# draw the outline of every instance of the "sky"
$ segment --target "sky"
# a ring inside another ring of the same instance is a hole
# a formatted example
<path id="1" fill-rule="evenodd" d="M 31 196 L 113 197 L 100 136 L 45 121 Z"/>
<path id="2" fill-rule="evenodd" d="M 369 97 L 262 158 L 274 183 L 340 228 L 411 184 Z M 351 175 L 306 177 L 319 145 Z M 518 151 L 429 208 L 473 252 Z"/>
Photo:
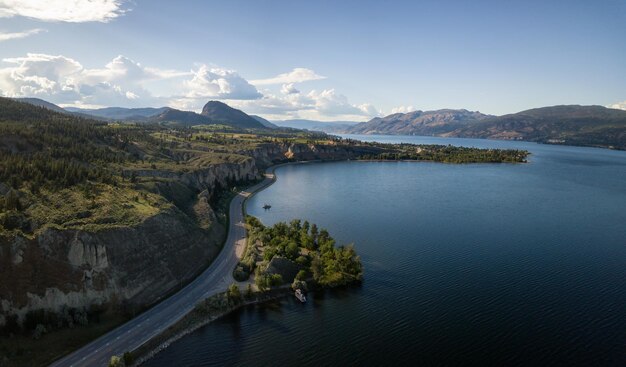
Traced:
<path id="1" fill-rule="evenodd" d="M 208 100 L 221 100 L 229 105 L 274 120 L 299 118 L 329 121 L 362 121 L 392 113 L 447 108 L 459 108 L 500 115 L 543 106 L 562 104 L 598 105 L 626 109 L 626 0 L 570 1 L 368 1 L 229 0 L 223 1 L 89 0 L 0 0 L 0 95 L 11 97 L 38 97 L 63 106 L 90 108 L 110 106 L 132 107 L 163 106 L 199 111 Z"/>

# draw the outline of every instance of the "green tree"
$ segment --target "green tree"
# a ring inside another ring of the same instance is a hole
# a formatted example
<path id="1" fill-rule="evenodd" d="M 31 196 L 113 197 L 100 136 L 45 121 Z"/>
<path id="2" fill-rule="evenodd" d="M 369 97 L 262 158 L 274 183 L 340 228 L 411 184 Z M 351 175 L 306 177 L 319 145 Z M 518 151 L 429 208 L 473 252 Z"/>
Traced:
<path id="1" fill-rule="evenodd" d="M 241 294 L 239 288 L 237 284 L 233 283 L 228 287 L 227 294 L 228 300 L 234 303 L 239 303 L 241 300 Z"/>

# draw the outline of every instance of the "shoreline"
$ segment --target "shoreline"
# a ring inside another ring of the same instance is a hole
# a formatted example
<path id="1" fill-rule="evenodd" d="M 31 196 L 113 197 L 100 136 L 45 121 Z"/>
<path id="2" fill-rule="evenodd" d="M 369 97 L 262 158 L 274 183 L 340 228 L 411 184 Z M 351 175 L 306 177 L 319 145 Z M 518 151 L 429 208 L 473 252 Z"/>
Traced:
<path id="1" fill-rule="evenodd" d="M 225 296 L 226 292 L 219 293 L 205 299 L 197 303 L 193 310 L 152 338 L 142 345 L 129 352 L 133 357 L 133 362 L 128 366 L 140 366 L 150 360 L 159 353 L 186 336 L 215 321 L 243 308 L 262 304 L 287 297 L 292 294 L 291 284 L 287 283 L 270 289 L 264 292 L 257 291 L 253 293 L 253 299 L 244 300 L 243 302 L 236 304 L 212 314 L 211 313 L 202 315 L 198 307 L 212 299 L 218 299 Z M 262 191 L 276 182 L 277 178 L 275 173 L 276 169 L 284 166 L 315 163 L 340 162 L 353 162 L 350 160 L 335 160 L 331 161 L 319 160 L 314 160 L 310 161 L 299 161 L 282 163 L 268 167 L 264 174 L 268 180 L 266 184 L 258 188 L 254 192 L 248 193 L 242 203 L 242 210 L 244 217 L 247 215 L 246 208 L 247 200 L 257 193 Z"/>
<path id="2" fill-rule="evenodd" d="M 191 317 L 195 311 L 195 308 L 180 319 L 157 335 L 152 338 L 130 352 L 132 354 L 139 352 L 138 356 L 132 356 L 137 360 L 130 364 L 132 366 L 139 366 L 146 362 L 162 351 L 166 349 L 173 343 L 216 320 L 228 315 L 244 307 L 263 303 L 278 299 L 287 296 L 290 290 L 290 285 L 284 285 L 266 292 L 266 297 L 259 297 L 259 294 L 263 296 L 263 293 L 256 293 L 257 297 L 253 300 L 249 300 L 216 314 L 207 316 L 201 319 L 191 323 L 191 325 L 184 327 L 179 331 L 175 331 L 181 324 L 187 322 L 186 318 Z M 314 162 L 316 161 L 302 161 L 300 162 L 286 162 L 270 166 L 264 173 L 265 179 L 268 181 L 263 185 L 250 192 L 243 190 L 245 197 L 241 204 L 241 209 L 244 220 L 247 214 L 246 207 L 248 199 L 272 185 L 277 180 L 275 170 L 280 167 L 288 165 Z M 158 340 L 169 333 L 175 333 L 171 336 L 167 336 L 163 341 Z M 221 295 L 221 292 L 202 301 Z M 143 347 L 147 347 L 147 351 L 142 351 Z M 149 345 L 156 342 L 156 345 Z M 229 217 L 229 227 L 230 225 L 230 215 Z"/>
<path id="3" fill-rule="evenodd" d="M 243 308 L 257 305 L 283 298 L 288 296 L 290 292 L 290 285 L 283 285 L 265 293 L 254 293 L 258 296 L 252 300 L 248 300 L 224 310 L 215 314 L 200 316 L 194 320 L 194 315 L 195 309 L 180 320 L 166 329 L 142 346 L 131 352 L 132 355 L 139 350 L 139 355 L 132 358 L 136 358 L 129 366 L 141 366 L 162 351 L 165 350 L 174 343 L 188 335 L 213 322 Z M 181 330 L 175 330 L 185 322 L 189 322 L 189 326 L 182 326 Z M 140 350 L 146 346 L 146 352 Z M 185 320 L 188 318 L 192 318 L 192 320 Z M 149 345 L 152 343 L 157 345 Z M 160 338 L 164 340 L 157 340 Z"/>

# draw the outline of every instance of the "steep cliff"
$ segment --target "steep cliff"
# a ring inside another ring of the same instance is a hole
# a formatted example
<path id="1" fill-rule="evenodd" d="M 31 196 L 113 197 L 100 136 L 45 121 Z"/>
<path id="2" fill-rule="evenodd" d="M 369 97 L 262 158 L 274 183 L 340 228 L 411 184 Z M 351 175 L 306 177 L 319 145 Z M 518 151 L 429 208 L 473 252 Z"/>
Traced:
<path id="1" fill-rule="evenodd" d="M 210 203 L 217 188 L 258 178 L 258 171 L 253 160 L 249 159 L 241 164 L 219 164 L 183 173 L 163 171 L 136 171 L 136 175 L 162 179 L 150 188 L 171 201 L 172 205 L 134 226 L 112 225 L 96 231 L 45 227 L 31 235 L 19 233 L 0 236 L 0 324 L 4 324 L 8 316 L 17 315 L 20 323 L 29 311 L 41 309 L 58 311 L 65 307 L 86 309 L 95 304 L 129 305 L 135 308 L 151 304 L 191 278 L 209 264 L 219 251 L 225 232 L 224 227 L 217 221 Z M 175 196 L 184 191 L 193 195 L 193 200 L 178 200 Z"/>

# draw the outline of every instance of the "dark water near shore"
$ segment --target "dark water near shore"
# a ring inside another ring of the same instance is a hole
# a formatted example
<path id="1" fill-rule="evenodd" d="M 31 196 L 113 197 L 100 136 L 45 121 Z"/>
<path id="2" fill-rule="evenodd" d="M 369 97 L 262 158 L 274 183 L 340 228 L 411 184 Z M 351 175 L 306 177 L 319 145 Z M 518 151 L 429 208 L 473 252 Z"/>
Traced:
<path id="1" fill-rule="evenodd" d="M 528 164 L 509 165 L 487 164 L 460 165 L 404 162 L 346 162 L 293 165 L 277 169 L 278 181 L 248 202 L 248 212 L 267 224 L 299 217 L 326 227 L 339 243 L 355 242 L 366 268 L 365 281 L 360 288 L 314 294 L 305 306 L 290 298 L 268 305 L 251 307 L 211 324 L 177 342 L 148 362 L 148 366 L 243 365 L 247 366 L 402 365 L 445 366 L 475 365 L 494 366 L 625 366 L 626 362 L 626 152 L 514 142 L 416 137 L 362 137 L 379 140 L 527 149 L 533 153 Z M 273 204 L 271 211 L 262 211 L 263 203 Z"/>

